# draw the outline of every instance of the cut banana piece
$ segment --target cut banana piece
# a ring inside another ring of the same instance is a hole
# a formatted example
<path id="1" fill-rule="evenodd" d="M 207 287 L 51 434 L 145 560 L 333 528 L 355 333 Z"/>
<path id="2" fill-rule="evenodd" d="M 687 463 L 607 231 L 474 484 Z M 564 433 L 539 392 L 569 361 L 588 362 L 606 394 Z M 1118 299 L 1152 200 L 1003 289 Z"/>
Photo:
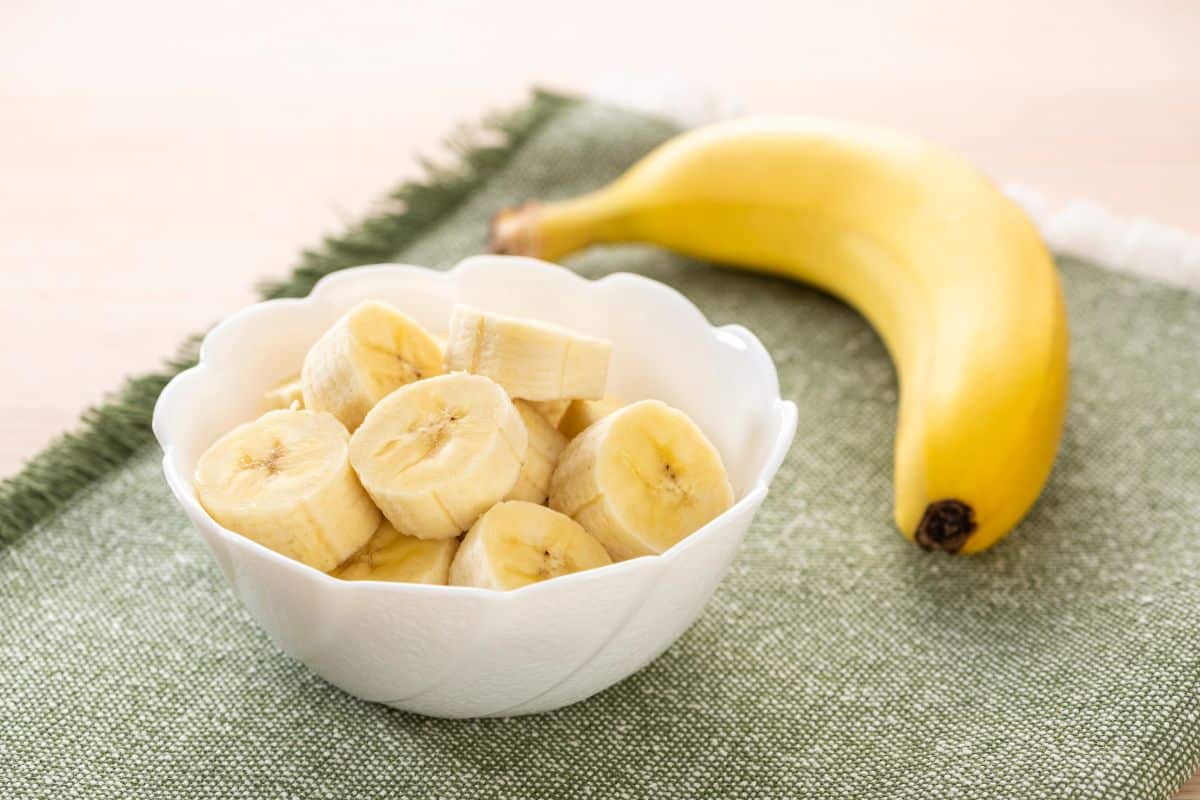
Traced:
<path id="1" fill-rule="evenodd" d="M 567 443 L 567 439 L 526 401 L 517 400 L 513 403 L 522 417 L 528 436 L 528 448 L 517 483 L 507 495 L 505 500 L 521 500 L 539 504 L 546 502 L 550 480 L 559 458 Z"/>
<path id="2" fill-rule="evenodd" d="M 350 310 L 314 344 L 306 356 L 301 374 L 304 408 L 331 412 L 352 432 L 358 427 L 369 410 L 381 399 L 399 387 L 414 381 L 444 373 L 443 353 L 439 344 L 419 323 L 392 307 L 378 301 L 364 301 Z"/>
<path id="3" fill-rule="evenodd" d="M 300 377 L 296 376 L 264 394 L 270 409 L 303 409 L 303 398 Z"/>
<path id="4" fill-rule="evenodd" d="M 528 445 L 528 435 L 520 415 L 502 388 L 488 377 L 462 373 L 453 373 L 406 385 L 386 397 L 373 408 L 350 440 L 350 460 L 362 483 L 388 520 L 399 530 L 422 539 L 451 538 L 468 529 L 483 512 L 507 495 L 517 482 Z"/>
<path id="5" fill-rule="evenodd" d="M 604 340 L 577 334 L 556 326 L 536 321 L 509 317 L 458 305 L 452 313 L 446 357 L 447 368 L 488 376 L 505 388 L 512 397 L 540 401 L 574 398 L 600 399 L 604 394 L 612 345 Z"/>
<path id="6" fill-rule="evenodd" d="M 502 590 L 509 590 L 563 575 L 610 564 L 612 560 L 601 544 L 572 519 L 543 506 L 521 501 L 509 501 L 495 505 L 477 521 L 465 537 L 451 566 L 449 579 L 451 584 Z"/>
<path id="7" fill-rule="evenodd" d="M 559 430 L 570 440 L 596 422 L 625 405 L 625 403 L 612 397 L 606 397 L 600 400 L 574 400 L 567 407 L 558 425 Z"/>
<path id="8" fill-rule="evenodd" d="M 448 581 L 449 569 L 459 544 L 457 539 L 423 540 L 399 532 L 385 519 L 364 547 L 331 573 L 335 577 L 346 580 L 370 580 L 445 585 Z"/>
<path id="9" fill-rule="evenodd" d="M 230 431 L 210 447 L 199 460 L 194 477 L 198 500 L 217 523 L 282 554 L 325 572 L 337 566 L 367 542 L 380 523 L 380 515 L 351 468 L 348 453 L 349 433 L 332 415 L 301 410 L 275 410 Z"/>
<path id="10" fill-rule="evenodd" d="M 553 426 L 557 428 L 572 401 L 564 398 L 564 399 L 544 401 L 528 401 L 530 406 L 544 417 Z"/>
<path id="11" fill-rule="evenodd" d="M 550 507 L 571 516 L 602 543 L 615 560 L 661 553 L 732 506 L 733 492 L 719 453 L 687 415 L 656 400 L 645 400 L 618 409 L 571 441 L 562 455 L 551 482 L 549 497 Z"/>

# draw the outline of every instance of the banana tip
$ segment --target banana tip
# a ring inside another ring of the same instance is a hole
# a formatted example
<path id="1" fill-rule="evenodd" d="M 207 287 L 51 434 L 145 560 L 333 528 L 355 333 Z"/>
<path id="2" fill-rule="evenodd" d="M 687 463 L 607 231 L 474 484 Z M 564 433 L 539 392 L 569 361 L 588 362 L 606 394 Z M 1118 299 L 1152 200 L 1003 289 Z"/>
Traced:
<path id="1" fill-rule="evenodd" d="M 923 550 L 938 550 L 950 553 L 957 553 L 977 527 L 974 511 L 970 505 L 954 498 L 930 503 L 926 508 L 915 533 L 915 541 Z"/>
<path id="2" fill-rule="evenodd" d="M 538 256 L 537 223 L 541 207 L 536 203 L 526 203 L 519 206 L 503 209 L 493 216 L 490 227 L 489 252 L 497 254 L 531 256 Z"/>

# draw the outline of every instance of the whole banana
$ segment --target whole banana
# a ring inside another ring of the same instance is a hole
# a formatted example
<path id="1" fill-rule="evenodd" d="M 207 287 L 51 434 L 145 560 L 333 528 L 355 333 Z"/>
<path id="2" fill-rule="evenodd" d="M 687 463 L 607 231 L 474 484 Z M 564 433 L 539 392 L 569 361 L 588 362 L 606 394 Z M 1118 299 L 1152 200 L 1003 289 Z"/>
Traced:
<path id="1" fill-rule="evenodd" d="M 660 245 L 701 259 L 770 272 L 810 283 L 838 296 L 863 313 L 880 334 L 896 366 L 901 388 L 894 466 L 894 520 L 903 534 L 924 548 L 974 554 L 1008 534 L 1035 501 L 1051 470 L 1061 435 L 1068 388 L 1068 335 L 1066 313 L 1055 265 L 1030 220 L 975 168 L 953 154 L 892 132 L 819 119 L 748 119 L 696 129 L 666 142 L 606 188 L 565 202 L 526 205 L 499 213 L 493 223 L 493 250 L 554 260 L 598 242 L 642 242 Z"/>

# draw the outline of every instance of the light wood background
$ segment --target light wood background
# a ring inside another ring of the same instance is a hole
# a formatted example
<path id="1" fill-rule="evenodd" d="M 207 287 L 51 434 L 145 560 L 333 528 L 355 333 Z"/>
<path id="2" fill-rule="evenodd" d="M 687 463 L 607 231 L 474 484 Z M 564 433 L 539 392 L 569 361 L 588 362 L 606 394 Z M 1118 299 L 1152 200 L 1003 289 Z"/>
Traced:
<path id="1" fill-rule="evenodd" d="M 1142 214 L 1200 232 L 1200 3 L 1190 0 L 951 2 L 670 2 L 620 0 L 592 3 L 463 0 L 439 3 L 205 0 L 164 3 L 139 0 L 8 0 L 0 10 L 0 343 L 0 475 L 10 473 L 125 375 L 151 368 L 183 338 L 253 300 L 254 280 L 285 273 L 300 248 L 358 216 L 379 193 L 415 171 L 415 155 L 437 155 L 440 136 L 488 108 L 519 102 L 531 82 L 578 90 L 606 72 L 673 73 L 737 99 L 747 111 L 825 113 L 898 126 L 956 146 L 1001 180 L 1029 182 L 1055 201 L 1088 197 L 1124 214 Z M 1200 798 L 1198 779 L 1179 797 Z"/>

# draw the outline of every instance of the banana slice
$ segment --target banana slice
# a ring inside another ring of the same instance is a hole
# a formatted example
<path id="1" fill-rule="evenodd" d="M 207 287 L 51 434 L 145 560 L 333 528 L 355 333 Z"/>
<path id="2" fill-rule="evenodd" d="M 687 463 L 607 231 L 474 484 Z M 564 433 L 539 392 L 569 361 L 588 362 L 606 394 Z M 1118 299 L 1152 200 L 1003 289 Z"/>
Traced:
<path id="1" fill-rule="evenodd" d="M 300 377 L 296 376 L 264 394 L 270 409 L 303 409 L 303 398 Z"/>
<path id="2" fill-rule="evenodd" d="M 570 402 L 558 424 L 558 428 L 569 440 L 573 438 L 596 422 L 625 405 L 625 403 L 612 397 L 607 396 L 600 400 L 574 400 Z"/>
<path id="3" fill-rule="evenodd" d="M 381 517 L 351 468 L 348 453 L 349 433 L 332 415 L 301 410 L 276 410 L 232 430 L 211 446 L 199 459 L 194 478 L 198 501 L 219 524 L 275 551 L 325 572 L 335 567 L 368 542 Z"/>
<path id="4" fill-rule="evenodd" d="M 449 578 L 451 584 L 502 590 L 509 590 L 563 575 L 610 564 L 612 560 L 601 544 L 572 519 L 543 506 L 521 501 L 509 501 L 495 505 L 477 521 L 465 537 L 451 566 Z"/>
<path id="5" fill-rule="evenodd" d="M 527 401 L 531 407 L 543 416 L 553 426 L 557 428 L 572 401 L 565 398 L 564 399 L 544 401 Z"/>
<path id="6" fill-rule="evenodd" d="M 502 388 L 488 377 L 453 373 L 406 385 L 386 397 L 373 408 L 350 440 L 350 460 L 362 483 L 388 520 L 399 530 L 422 539 L 452 538 L 469 528 L 482 513 L 505 496 L 517 482 L 528 445 L 528 435 L 520 415 Z"/>
<path id="7" fill-rule="evenodd" d="M 516 400 L 514 404 L 524 423 L 528 436 L 528 448 L 517 483 L 507 495 L 505 500 L 521 500 L 539 504 L 546 502 L 550 480 L 562 451 L 566 446 L 568 440 L 526 401 Z"/>
<path id="8" fill-rule="evenodd" d="M 385 519 L 365 546 L 330 574 L 344 580 L 370 580 L 445 585 L 448 581 L 449 568 L 459 545 L 458 539 L 425 540 L 401 534 Z"/>
<path id="9" fill-rule="evenodd" d="M 605 388 L 612 344 L 604 340 L 577 334 L 556 326 L 532 320 L 513 318 L 458 305 L 452 313 L 446 358 L 447 368 L 486 375 L 504 387 L 512 397 L 540 401 L 568 398 L 602 398 Z"/>
<path id="10" fill-rule="evenodd" d="M 562 455 L 551 482 L 549 497 L 550 507 L 571 516 L 603 544 L 615 561 L 664 551 L 732 506 L 733 492 L 719 453 L 687 415 L 656 400 L 645 400 L 618 409 L 571 441 Z"/>
<path id="11" fill-rule="evenodd" d="M 369 410 L 381 399 L 399 387 L 414 381 L 445 373 L 442 348 L 424 328 L 405 314 L 381 302 L 365 301 L 350 310 L 314 344 L 306 356 L 301 374 L 304 408 L 331 412 L 352 432 L 358 427 Z"/>

